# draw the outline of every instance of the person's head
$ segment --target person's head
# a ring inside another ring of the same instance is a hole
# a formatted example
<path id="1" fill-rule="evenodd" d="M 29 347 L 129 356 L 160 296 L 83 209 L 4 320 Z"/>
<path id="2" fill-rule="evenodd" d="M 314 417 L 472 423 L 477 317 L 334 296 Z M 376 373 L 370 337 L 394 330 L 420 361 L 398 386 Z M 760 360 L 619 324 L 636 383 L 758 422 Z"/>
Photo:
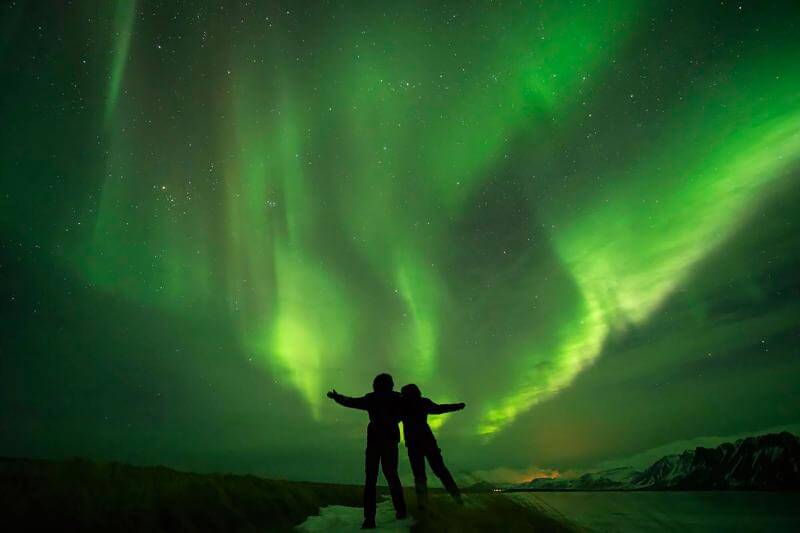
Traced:
<path id="1" fill-rule="evenodd" d="M 393 378 L 387 373 L 383 373 L 376 376 L 373 381 L 373 390 L 376 392 L 389 392 L 393 390 L 394 385 Z"/>
<path id="2" fill-rule="evenodd" d="M 421 392 L 419 388 L 416 384 L 406 384 L 401 389 L 401 393 L 405 398 L 412 399 L 417 398 L 421 398 Z"/>

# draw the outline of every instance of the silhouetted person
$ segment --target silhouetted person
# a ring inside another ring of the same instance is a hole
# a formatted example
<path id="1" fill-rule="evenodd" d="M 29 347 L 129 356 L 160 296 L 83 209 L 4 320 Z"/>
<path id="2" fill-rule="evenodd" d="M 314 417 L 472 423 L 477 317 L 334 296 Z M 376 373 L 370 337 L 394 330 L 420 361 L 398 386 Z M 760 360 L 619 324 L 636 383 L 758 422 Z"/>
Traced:
<path id="1" fill-rule="evenodd" d="M 397 518 L 401 519 L 406 517 L 406 508 L 401 484 L 398 473 L 398 463 L 399 423 L 402 412 L 402 396 L 393 390 L 394 384 L 392 377 L 388 374 L 380 374 L 373 380 L 373 392 L 357 398 L 347 397 L 332 390 L 326 396 L 346 407 L 368 411 L 370 421 L 367 430 L 367 445 L 365 455 L 364 518 L 362 529 L 375 528 L 376 500 L 376 490 L 379 463 L 388 483 Z"/>
<path id="2" fill-rule="evenodd" d="M 403 399 L 403 432 L 409 459 L 415 482 L 415 489 L 419 508 L 424 510 L 427 505 L 427 485 L 425 460 L 427 460 L 434 474 L 439 478 L 446 489 L 457 503 L 462 504 L 461 494 L 452 476 L 444 463 L 439 447 L 427 420 L 428 414 L 440 414 L 460 410 L 465 407 L 465 403 L 449 404 L 437 404 L 427 398 L 423 397 L 417 385 L 409 384 L 402 387 L 401 392 Z"/>

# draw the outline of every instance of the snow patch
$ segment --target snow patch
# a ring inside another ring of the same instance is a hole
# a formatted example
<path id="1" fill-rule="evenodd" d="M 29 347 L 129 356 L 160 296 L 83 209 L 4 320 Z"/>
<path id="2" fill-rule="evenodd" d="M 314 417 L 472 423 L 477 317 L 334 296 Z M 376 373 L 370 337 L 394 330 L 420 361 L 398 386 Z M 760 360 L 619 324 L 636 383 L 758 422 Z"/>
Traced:
<path id="1" fill-rule="evenodd" d="M 320 508 L 320 516 L 311 516 L 296 528 L 298 531 L 309 532 L 323 532 L 343 533 L 361 531 L 360 527 L 363 521 L 363 508 L 333 505 Z M 376 522 L 377 528 L 373 531 L 395 532 L 409 532 L 414 522 L 411 517 L 397 521 L 391 501 L 387 500 L 377 505 Z"/>

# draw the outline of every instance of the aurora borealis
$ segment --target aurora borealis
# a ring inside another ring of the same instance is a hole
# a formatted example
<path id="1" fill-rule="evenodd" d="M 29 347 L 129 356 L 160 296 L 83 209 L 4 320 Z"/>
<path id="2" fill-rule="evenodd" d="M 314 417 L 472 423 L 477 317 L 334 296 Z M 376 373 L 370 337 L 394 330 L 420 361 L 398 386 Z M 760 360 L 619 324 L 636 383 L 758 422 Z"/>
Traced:
<path id="1" fill-rule="evenodd" d="M 672 444 L 800 425 L 799 272 L 800 140 L 800 6 L 789 2 L 366 2 L 362 3 L 124 2 L 11 3 L 0 8 L 3 131 L 0 147 L 3 294 L 1 455 L 81 455 L 204 469 L 240 470 L 301 479 L 358 480 L 364 420 L 328 404 L 324 391 L 365 392 L 376 372 L 390 371 L 398 384 L 414 382 L 436 401 L 465 401 L 465 412 L 439 419 L 441 440 L 455 470 L 577 470 Z"/>

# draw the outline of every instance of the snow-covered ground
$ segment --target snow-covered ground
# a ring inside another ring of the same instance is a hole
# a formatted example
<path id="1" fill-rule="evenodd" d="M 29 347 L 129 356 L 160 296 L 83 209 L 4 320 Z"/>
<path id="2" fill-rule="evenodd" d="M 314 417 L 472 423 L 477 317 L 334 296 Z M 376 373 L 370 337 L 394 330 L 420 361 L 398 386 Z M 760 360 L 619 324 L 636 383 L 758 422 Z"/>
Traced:
<path id="1" fill-rule="evenodd" d="M 319 516 L 312 516 L 296 528 L 300 531 L 307 532 L 321 532 L 344 533 L 359 531 L 363 520 L 363 509 L 359 507 L 351 507 L 334 505 L 321 508 Z M 396 519 L 391 501 L 387 500 L 378 504 L 376 518 L 377 531 L 391 532 L 395 533 L 408 532 L 414 520 L 410 517 L 400 521 Z"/>

